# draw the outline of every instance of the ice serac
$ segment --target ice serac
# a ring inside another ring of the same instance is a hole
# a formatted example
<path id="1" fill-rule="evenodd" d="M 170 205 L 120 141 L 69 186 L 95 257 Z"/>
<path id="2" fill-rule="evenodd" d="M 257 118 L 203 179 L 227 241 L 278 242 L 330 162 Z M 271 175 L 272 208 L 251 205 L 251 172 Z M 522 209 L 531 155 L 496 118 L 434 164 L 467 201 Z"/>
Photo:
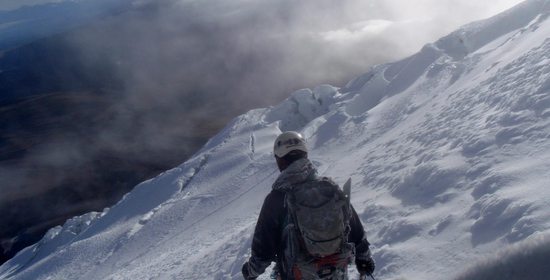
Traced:
<path id="1" fill-rule="evenodd" d="M 353 180 L 352 203 L 364 222 L 377 264 L 376 276 L 385 279 L 451 279 L 480 270 L 479 275 L 499 265 L 493 263 L 494 252 L 511 247 L 511 253 L 502 253 L 498 257 L 514 259 L 522 248 L 539 256 L 532 244 L 547 244 L 550 227 L 549 189 L 550 145 L 550 0 L 529 0 L 493 18 L 470 24 L 435 42 L 427 45 L 417 54 L 398 62 L 377 66 L 340 89 L 327 85 L 296 91 L 285 101 L 275 107 L 253 110 L 236 118 L 187 162 L 139 185 L 116 205 L 101 213 L 92 213 L 67 222 L 64 226 L 53 229 L 37 244 L 28 248 L 0 267 L 0 279 L 206 279 L 241 279 L 240 267 L 248 256 L 251 237 L 260 207 L 278 173 L 272 154 L 272 141 L 283 130 L 294 129 L 303 133 L 310 147 L 310 156 L 322 175 L 330 176 L 341 185 L 349 178 Z M 485 260 L 489 265 L 462 272 L 463 268 Z M 267 273 L 259 279 L 270 279 Z"/>

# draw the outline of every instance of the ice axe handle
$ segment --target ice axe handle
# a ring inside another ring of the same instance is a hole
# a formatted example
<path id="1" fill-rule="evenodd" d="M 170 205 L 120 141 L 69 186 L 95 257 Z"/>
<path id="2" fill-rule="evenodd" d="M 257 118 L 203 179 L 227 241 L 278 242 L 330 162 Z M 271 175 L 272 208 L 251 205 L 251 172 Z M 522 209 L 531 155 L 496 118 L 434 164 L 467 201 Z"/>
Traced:
<path id="1" fill-rule="evenodd" d="M 343 187 L 343 192 L 345 196 L 348 203 L 350 203 L 351 189 L 351 178 L 349 178 L 345 183 Z"/>

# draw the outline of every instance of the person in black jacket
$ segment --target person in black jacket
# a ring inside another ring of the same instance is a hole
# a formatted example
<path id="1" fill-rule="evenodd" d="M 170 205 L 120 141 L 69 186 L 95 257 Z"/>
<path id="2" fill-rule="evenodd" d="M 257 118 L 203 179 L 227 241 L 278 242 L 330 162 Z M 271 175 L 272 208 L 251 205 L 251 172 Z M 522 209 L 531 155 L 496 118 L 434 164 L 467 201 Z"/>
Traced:
<path id="1" fill-rule="evenodd" d="M 242 273 L 245 279 L 256 279 L 272 262 L 276 262 L 275 269 L 279 279 L 286 280 L 305 280 L 295 276 L 286 269 L 284 255 L 286 242 L 283 237 L 283 230 L 287 216 L 287 210 L 285 206 L 285 192 L 293 186 L 317 176 L 317 171 L 307 157 L 307 150 L 304 139 L 298 132 L 283 132 L 275 141 L 274 150 L 276 162 L 281 173 L 273 185 L 273 189 L 266 197 L 261 210 L 255 229 L 252 242 L 251 255 L 248 261 L 243 264 Z M 371 275 L 376 267 L 371 255 L 367 239 L 361 221 L 352 206 L 352 211 L 349 223 L 350 227 L 348 241 L 355 246 L 355 262 L 357 269 L 361 275 Z M 342 279 L 346 279 L 347 268 L 343 270 Z M 326 279 L 318 276 L 311 279 Z M 341 279 L 332 275 L 330 279 Z"/>

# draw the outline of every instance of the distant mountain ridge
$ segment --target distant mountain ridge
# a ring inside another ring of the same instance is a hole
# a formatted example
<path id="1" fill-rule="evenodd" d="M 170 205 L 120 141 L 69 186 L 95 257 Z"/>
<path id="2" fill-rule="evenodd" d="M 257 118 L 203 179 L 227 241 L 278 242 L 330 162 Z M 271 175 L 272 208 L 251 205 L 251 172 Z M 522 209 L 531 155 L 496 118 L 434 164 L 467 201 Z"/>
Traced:
<path id="1" fill-rule="evenodd" d="M 48 37 L 57 34 L 68 31 L 103 17 L 114 15 L 126 11 L 132 7 L 132 3 L 136 0 L 122 0 L 118 1 L 108 0 L 82 0 L 78 1 L 64 1 L 31 6 L 24 6 L 18 9 L 9 11 L 0 11 L 0 51 L 5 51 L 39 39 Z"/>

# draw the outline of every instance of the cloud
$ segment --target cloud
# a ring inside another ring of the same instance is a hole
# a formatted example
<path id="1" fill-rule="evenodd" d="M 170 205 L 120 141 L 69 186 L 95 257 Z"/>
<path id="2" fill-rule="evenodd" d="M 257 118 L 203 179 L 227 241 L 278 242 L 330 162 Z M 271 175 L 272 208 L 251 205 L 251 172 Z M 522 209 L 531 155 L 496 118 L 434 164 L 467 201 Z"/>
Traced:
<path id="1" fill-rule="evenodd" d="M 366 20 L 368 21 L 360 22 L 356 23 L 348 27 L 329 31 L 325 32 L 321 32 L 320 35 L 325 41 L 332 42 L 339 42 L 342 44 L 355 44 L 360 41 L 366 37 L 379 35 L 386 30 L 392 25 L 395 24 L 391 21 L 385 20 Z"/>

